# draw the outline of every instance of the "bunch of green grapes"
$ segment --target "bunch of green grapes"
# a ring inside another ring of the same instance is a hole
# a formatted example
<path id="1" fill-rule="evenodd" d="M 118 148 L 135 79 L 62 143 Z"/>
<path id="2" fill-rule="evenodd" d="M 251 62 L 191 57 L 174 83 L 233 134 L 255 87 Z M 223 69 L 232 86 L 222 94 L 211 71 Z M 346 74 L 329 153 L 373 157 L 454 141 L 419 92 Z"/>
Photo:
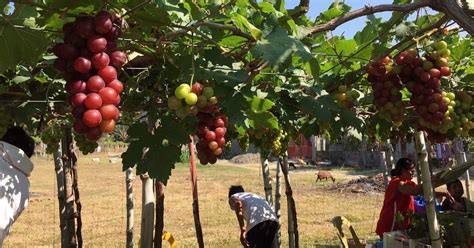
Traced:
<path id="1" fill-rule="evenodd" d="M 273 136 L 272 147 L 272 155 L 276 156 L 280 156 L 284 152 L 287 150 L 287 146 L 288 142 L 286 142 L 288 138 L 288 133 L 282 130 L 277 130 L 279 131 L 274 132 L 272 136 Z"/>
<path id="2" fill-rule="evenodd" d="M 76 145 L 83 154 L 86 155 L 90 153 L 93 153 L 98 146 L 98 144 L 97 142 L 88 140 L 84 135 L 75 135 L 74 138 Z"/>
<path id="3" fill-rule="evenodd" d="M 453 131 L 456 136 L 460 136 L 467 137 L 470 135 L 470 130 L 474 129 L 474 108 L 473 101 L 474 92 L 458 91 L 455 95 L 455 105 L 450 112 L 450 116 L 453 124 Z"/>
<path id="4" fill-rule="evenodd" d="M 249 147 L 249 136 L 246 132 L 243 136 L 239 136 L 238 139 L 239 144 L 241 148 L 244 152 L 248 151 Z"/>
<path id="5" fill-rule="evenodd" d="M 63 138 L 63 133 L 61 127 L 56 125 L 49 125 L 40 133 L 40 137 L 42 142 L 47 145 L 46 151 L 48 154 L 52 154 L 58 150 L 61 140 L 62 136 Z"/>

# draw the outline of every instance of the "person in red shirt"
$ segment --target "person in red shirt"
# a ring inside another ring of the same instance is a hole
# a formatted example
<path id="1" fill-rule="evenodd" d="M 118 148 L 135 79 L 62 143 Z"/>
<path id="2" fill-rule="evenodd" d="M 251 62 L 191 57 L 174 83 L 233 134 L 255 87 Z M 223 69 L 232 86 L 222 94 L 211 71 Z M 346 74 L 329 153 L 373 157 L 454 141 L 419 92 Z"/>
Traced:
<path id="1" fill-rule="evenodd" d="M 395 168 L 391 172 L 391 176 L 392 178 L 386 189 L 384 201 L 383 205 L 377 225 L 376 232 L 383 239 L 383 233 L 398 230 L 407 230 L 410 224 L 409 214 L 414 212 L 414 197 L 412 196 L 422 194 L 423 190 L 422 185 L 418 185 L 414 182 L 412 180 L 415 173 L 415 165 L 413 161 L 407 158 L 402 158 L 397 161 Z M 396 213 L 400 213 L 404 218 L 403 223 L 397 223 Z M 435 192 L 437 196 L 449 197 L 448 193 L 441 193 Z M 432 184 L 436 187 L 439 186 L 435 179 Z"/>

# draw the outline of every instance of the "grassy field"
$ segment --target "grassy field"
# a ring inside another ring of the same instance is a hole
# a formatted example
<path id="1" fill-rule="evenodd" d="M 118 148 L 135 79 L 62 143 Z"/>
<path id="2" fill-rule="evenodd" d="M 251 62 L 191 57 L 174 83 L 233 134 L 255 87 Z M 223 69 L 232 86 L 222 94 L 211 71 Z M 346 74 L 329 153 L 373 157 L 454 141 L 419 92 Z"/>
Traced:
<path id="1" fill-rule="evenodd" d="M 383 198 L 383 194 L 365 194 L 343 193 L 327 190 L 331 182 L 315 183 L 314 174 L 317 168 L 292 170 L 290 176 L 297 207 L 301 247 L 339 247 L 335 230 L 330 222 L 331 218 L 338 215 L 346 216 L 351 221 L 360 237 L 371 240 L 375 239 L 374 230 Z M 79 157 L 79 186 L 82 205 L 83 237 L 85 247 L 123 247 L 125 243 L 126 212 L 125 203 L 125 176 L 121 169 L 121 163 L 109 163 L 106 154 Z M 206 247 L 239 247 L 238 225 L 234 214 L 227 205 L 227 189 L 232 184 L 242 184 L 246 190 L 263 195 L 262 175 L 258 164 L 236 165 L 224 161 L 214 166 L 198 166 L 198 182 L 200 211 Z M 58 202 L 56 192 L 56 180 L 53 161 L 34 157 L 35 168 L 31 177 L 31 200 L 29 206 L 14 225 L 13 230 L 4 243 L 5 247 L 59 247 L 59 235 Z M 191 186 L 189 178 L 189 169 L 187 164 L 178 164 L 165 190 L 165 230 L 171 232 L 177 241 L 178 247 L 197 247 L 193 222 Z M 135 229 L 135 241 L 137 245 L 140 227 L 141 181 L 137 176 L 134 181 Z M 333 170 L 333 174 L 340 183 L 362 175 L 372 174 L 376 171 Z M 286 198 L 282 197 L 282 230 L 283 247 L 287 247 Z M 99 157 L 101 162 L 93 162 L 92 157 Z M 274 164 L 272 164 L 272 175 L 274 175 Z"/>

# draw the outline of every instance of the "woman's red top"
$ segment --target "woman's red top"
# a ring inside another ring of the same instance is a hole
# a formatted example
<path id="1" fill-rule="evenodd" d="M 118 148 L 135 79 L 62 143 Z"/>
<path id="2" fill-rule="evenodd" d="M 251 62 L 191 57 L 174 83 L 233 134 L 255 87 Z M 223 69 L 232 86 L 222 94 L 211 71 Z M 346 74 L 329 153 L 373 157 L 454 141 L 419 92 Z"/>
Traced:
<path id="1" fill-rule="evenodd" d="M 377 225 L 376 232 L 381 238 L 384 232 L 388 232 L 396 230 L 405 230 L 409 227 L 410 221 L 407 215 L 408 212 L 414 213 L 414 199 L 412 195 L 407 195 L 402 193 L 398 191 L 398 186 L 402 181 L 407 185 L 415 187 L 418 185 L 410 179 L 402 180 L 398 177 L 393 177 L 385 191 L 385 196 L 383 206 L 381 210 L 379 219 Z M 397 222 L 395 217 L 397 212 L 400 212 L 404 217 L 403 227 Z"/>

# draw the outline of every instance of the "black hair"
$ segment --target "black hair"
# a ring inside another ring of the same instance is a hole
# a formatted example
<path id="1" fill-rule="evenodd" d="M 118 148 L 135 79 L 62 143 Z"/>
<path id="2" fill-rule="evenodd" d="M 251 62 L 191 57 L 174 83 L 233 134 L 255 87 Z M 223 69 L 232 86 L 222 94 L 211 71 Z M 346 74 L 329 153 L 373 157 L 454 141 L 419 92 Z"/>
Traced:
<path id="1" fill-rule="evenodd" d="M 20 148 L 28 157 L 32 156 L 34 152 L 35 144 L 34 140 L 27 134 L 23 128 L 18 126 L 16 126 L 8 128 L 6 132 L 0 140 Z"/>
<path id="2" fill-rule="evenodd" d="M 446 185 L 447 189 L 449 189 L 452 185 L 457 183 L 461 183 L 461 185 L 462 185 L 461 181 L 458 179 L 455 180 L 450 182 L 449 181 Z"/>
<path id="3" fill-rule="evenodd" d="M 395 167 L 396 168 L 391 170 L 391 176 L 393 177 L 402 175 L 401 174 L 403 169 L 412 168 L 410 167 L 414 166 L 414 162 L 411 159 L 407 158 L 400 158 L 397 162 Z"/>
<path id="4" fill-rule="evenodd" d="M 233 185 L 229 188 L 229 192 L 228 197 L 230 198 L 233 194 L 238 193 L 245 192 L 243 187 L 240 185 Z"/>

